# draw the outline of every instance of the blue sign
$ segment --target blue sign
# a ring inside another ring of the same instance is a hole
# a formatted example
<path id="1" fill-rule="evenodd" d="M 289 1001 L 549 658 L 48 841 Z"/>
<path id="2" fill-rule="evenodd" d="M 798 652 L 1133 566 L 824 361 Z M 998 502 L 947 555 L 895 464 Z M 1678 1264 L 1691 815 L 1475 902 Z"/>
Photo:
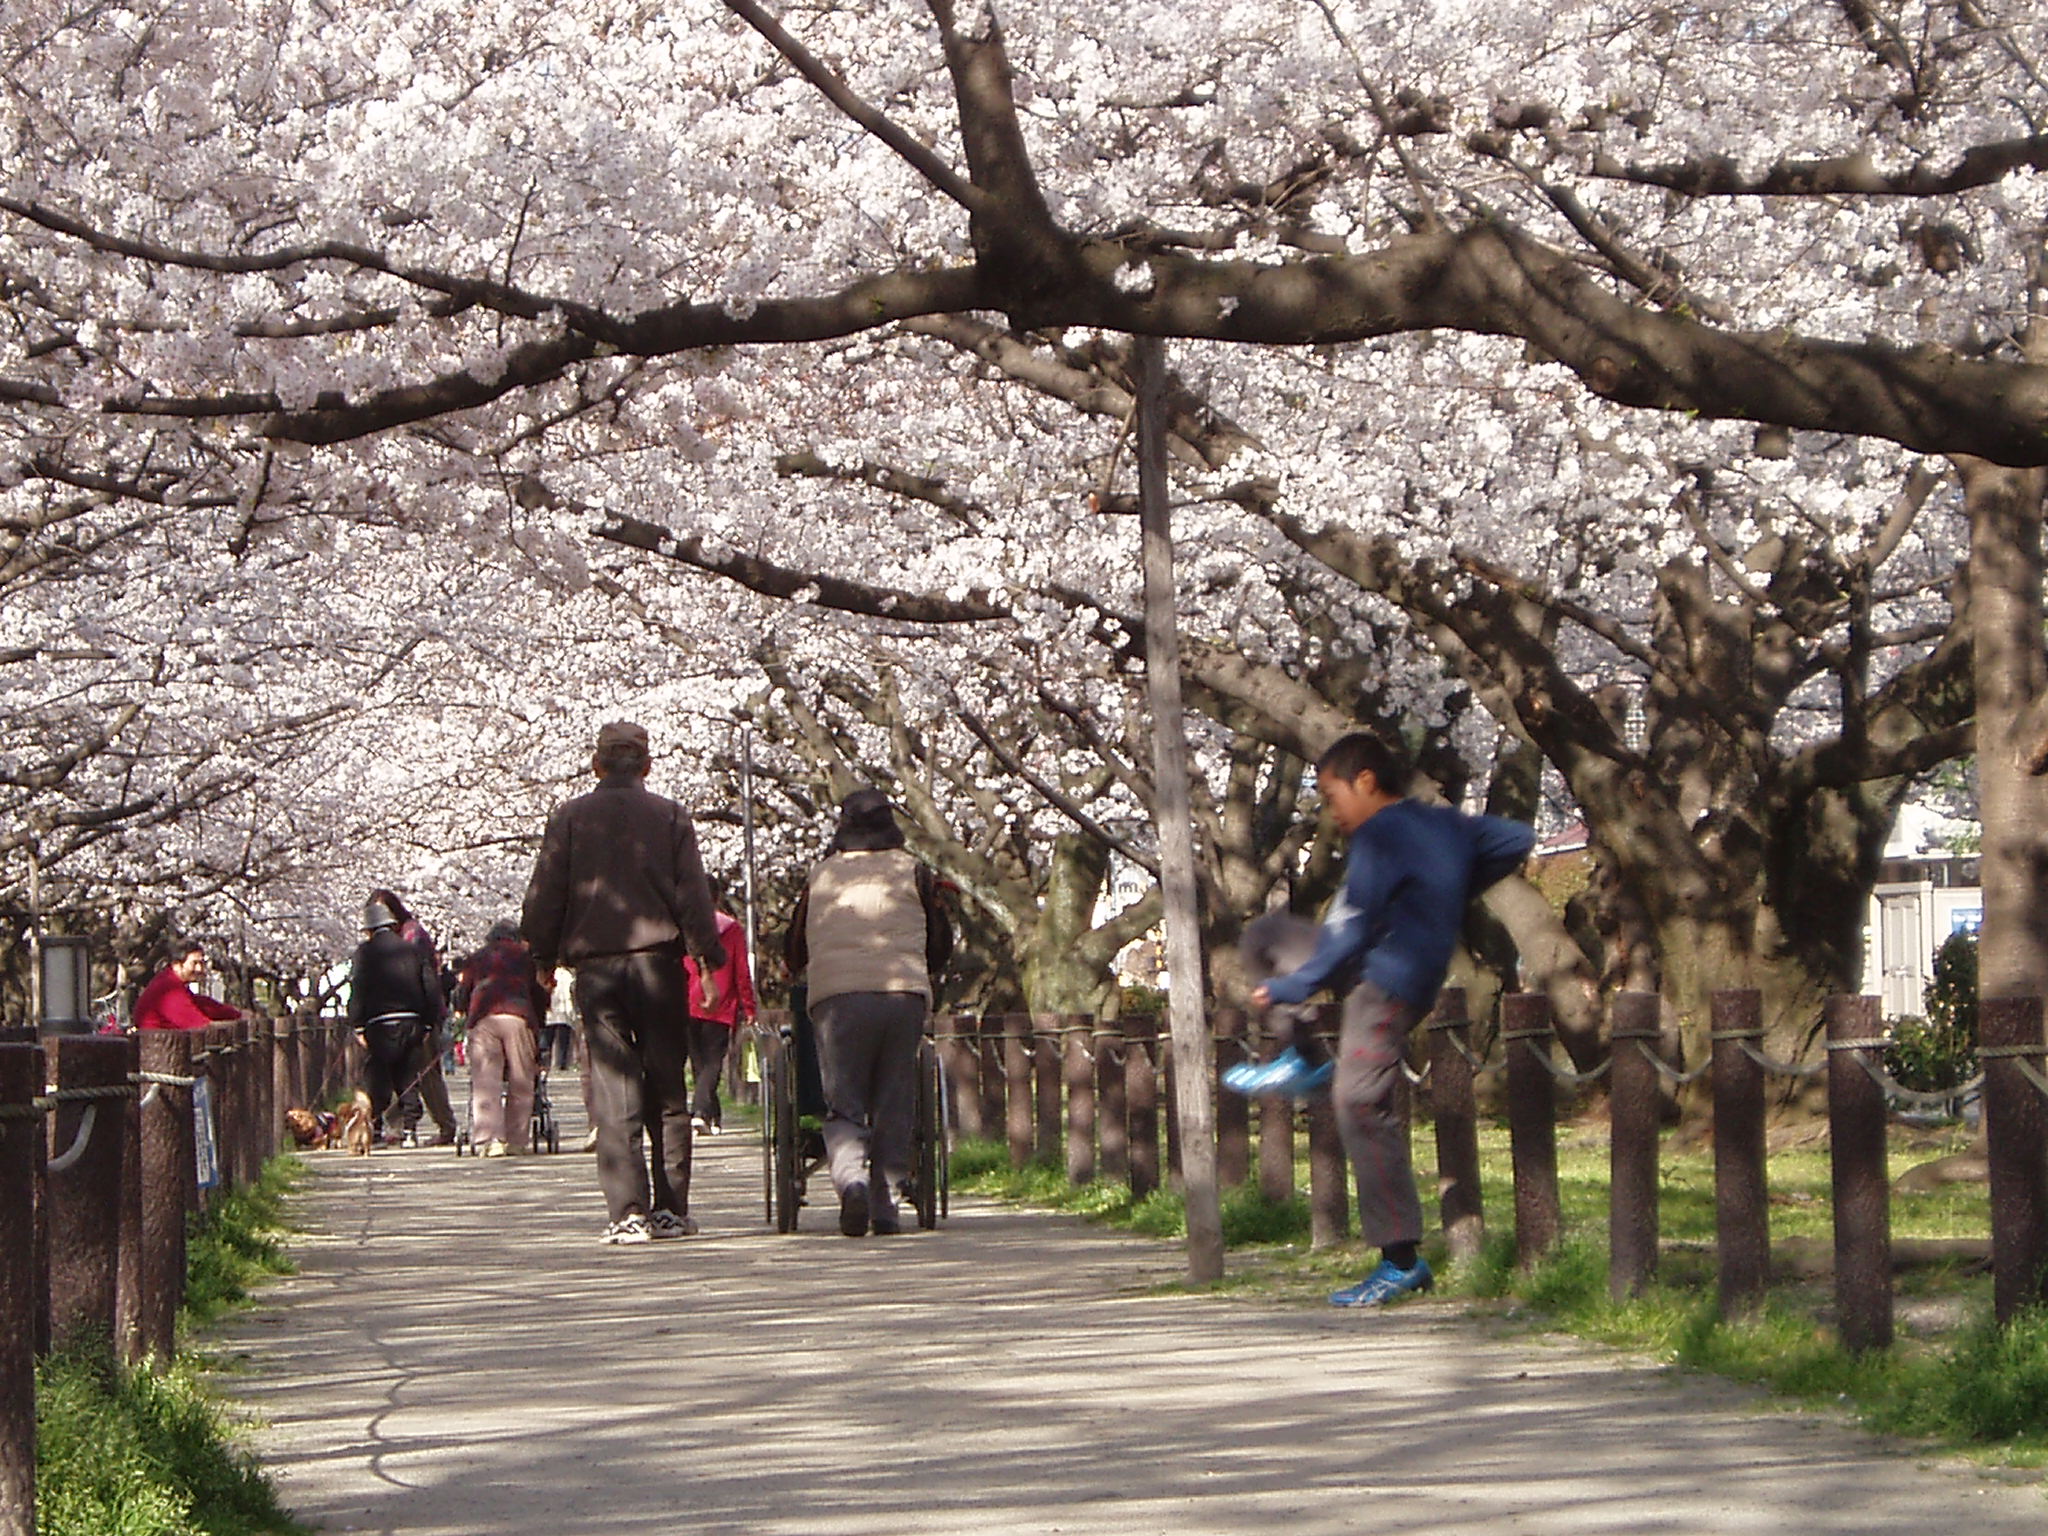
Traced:
<path id="1" fill-rule="evenodd" d="M 193 1085 L 195 1163 L 198 1187 L 203 1190 L 218 1188 L 221 1182 L 210 1080 L 201 1076 Z"/>
<path id="2" fill-rule="evenodd" d="M 1981 908 L 1957 908 L 1950 911 L 1950 934 L 1963 933 L 1977 933 L 1982 929 L 1983 913 Z"/>

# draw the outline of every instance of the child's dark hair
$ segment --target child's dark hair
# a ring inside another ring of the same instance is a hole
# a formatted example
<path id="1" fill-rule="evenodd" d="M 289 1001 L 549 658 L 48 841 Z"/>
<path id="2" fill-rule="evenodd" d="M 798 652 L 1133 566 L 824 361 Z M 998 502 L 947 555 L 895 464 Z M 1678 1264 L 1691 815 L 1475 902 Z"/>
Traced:
<path id="1" fill-rule="evenodd" d="M 1411 775 L 1411 768 L 1404 755 L 1373 734 L 1357 732 L 1341 737 L 1323 752 L 1316 762 L 1317 773 L 1350 782 L 1370 769 L 1381 791 L 1397 797 L 1406 794 Z"/>

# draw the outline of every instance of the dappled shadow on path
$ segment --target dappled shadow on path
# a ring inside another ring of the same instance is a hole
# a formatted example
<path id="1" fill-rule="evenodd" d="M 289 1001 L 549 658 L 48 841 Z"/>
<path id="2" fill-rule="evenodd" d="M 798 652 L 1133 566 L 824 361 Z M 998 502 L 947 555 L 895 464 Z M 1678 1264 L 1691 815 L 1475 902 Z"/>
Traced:
<path id="1" fill-rule="evenodd" d="M 290 1503 L 326 1529 L 397 1533 L 730 1533 L 1067 1532 L 1082 1536 L 1400 1529 L 1520 1532 L 1907 1532 L 1967 1511 L 1974 1536 L 2039 1532 L 2042 1496 L 1918 1462 L 1824 1418 L 1747 1412 L 1747 1395 L 1565 1346 L 1488 1342 L 1446 1306 L 1412 1305 L 1383 1316 L 1155 1291 L 1180 1272 L 1178 1250 L 1041 1215 L 969 1205 L 935 1233 L 852 1243 L 833 1234 L 828 1210 L 806 1212 L 809 1231 L 782 1237 L 760 1223 L 757 1148 L 738 1135 L 703 1146 L 696 1206 L 704 1237 L 623 1250 L 594 1243 L 603 1215 L 587 1157 L 484 1164 L 429 1151 L 316 1161 L 298 1275 L 234 1329 L 253 1366 L 236 1391 L 268 1423 L 259 1445 Z"/>

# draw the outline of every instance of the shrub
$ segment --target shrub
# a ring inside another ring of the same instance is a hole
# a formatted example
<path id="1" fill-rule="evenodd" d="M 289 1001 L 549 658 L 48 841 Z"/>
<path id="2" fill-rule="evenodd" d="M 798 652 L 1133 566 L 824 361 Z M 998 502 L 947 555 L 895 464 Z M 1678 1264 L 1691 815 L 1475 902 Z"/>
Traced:
<path id="1" fill-rule="evenodd" d="M 1892 1042 L 1885 1054 L 1885 1067 L 1902 1086 L 1922 1092 L 1939 1092 L 1964 1082 L 1975 1072 L 1978 1004 L 1977 936 L 1971 932 L 1957 932 L 1945 941 L 1935 956 L 1933 978 L 1927 992 L 1928 1016 L 1897 1019 L 1892 1027 Z"/>

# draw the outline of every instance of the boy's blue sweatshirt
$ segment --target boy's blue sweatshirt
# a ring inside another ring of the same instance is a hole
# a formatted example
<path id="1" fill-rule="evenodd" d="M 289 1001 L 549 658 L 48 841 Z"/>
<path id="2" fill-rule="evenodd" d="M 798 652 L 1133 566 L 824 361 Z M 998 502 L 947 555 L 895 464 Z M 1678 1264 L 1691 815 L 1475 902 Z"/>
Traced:
<path id="1" fill-rule="evenodd" d="M 1299 970 L 1266 983 L 1267 995 L 1276 1003 L 1300 1003 L 1327 984 L 1346 990 L 1361 976 L 1385 993 L 1423 1011 L 1431 1006 L 1446 974 L 1469 900 L 1518 867 L 1534 846 L 1531 826 L 1503 818 L 1467 815 L 1451 808 L 1404 799 L 1384 807 L 1351 835 L 1344 888 L 1327 913 L 1314 955 Z"/>

